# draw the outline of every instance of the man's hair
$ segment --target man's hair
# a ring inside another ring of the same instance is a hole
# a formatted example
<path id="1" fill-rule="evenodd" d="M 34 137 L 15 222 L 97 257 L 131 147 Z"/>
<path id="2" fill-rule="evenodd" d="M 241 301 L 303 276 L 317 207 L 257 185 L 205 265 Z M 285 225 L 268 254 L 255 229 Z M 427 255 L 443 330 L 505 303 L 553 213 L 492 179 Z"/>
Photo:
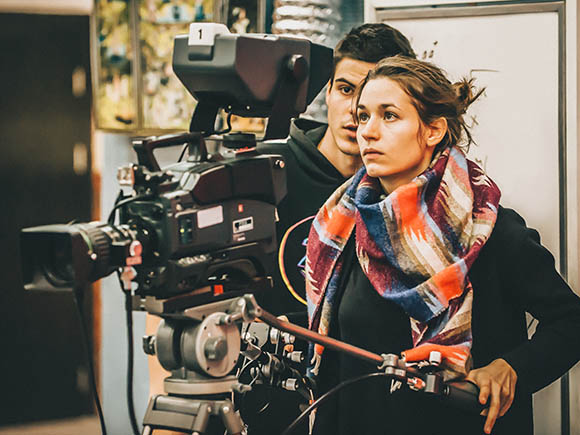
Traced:
<path id="1" fill-rule="evenodd" d="M 376 63 L 386 57 L 397 55 L 401 55 L 415 58 L 416 56 L 407 38 L 400 32 L 396 29 L 384 23 L 368 23 L 353 28 L 337 45 L 334 51 L 334 65 L 332 82 L 337 65 L 343 58 L 349 58 L 366 62 Z"/>

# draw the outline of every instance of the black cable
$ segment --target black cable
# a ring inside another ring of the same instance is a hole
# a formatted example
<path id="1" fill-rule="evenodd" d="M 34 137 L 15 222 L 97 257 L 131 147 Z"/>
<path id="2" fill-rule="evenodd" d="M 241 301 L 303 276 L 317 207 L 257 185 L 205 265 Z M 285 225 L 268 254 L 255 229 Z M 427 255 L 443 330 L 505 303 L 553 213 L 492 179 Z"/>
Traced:
<path id="1" fill-rule="evenodd" d="M 135 414 L 133 392 L 133 374 L 134 358 L 133 335 L 132 301 L 132 296 L 130 291 L 124 290 L 125 298 L 126 319 L 127 329 L 127 347 L 128 351 L 127 366 L 127 387 L 126 391 L 129 416 L 132 429 L 135 435 L 140 434 Z"/>
<path id="2" fill-rule="evenodd" d="M 110 225 L 114 224 L 115 217 L 115 213 L 117 209 L 127 204 L 135 201 L 140 200 L 151 198 L 152 195 L 146 195 L 148 194 L 144 195 L 140 195 L 126 199 L 117 201 L 111 211 L 107 220 Z"/>
<path id="3" fill-rule="evenodd" d="M 232 112 L 228 112 L 226 119 L 227 126 L 226 129 L 218 131 L 216 131 L 210 134 L 208 134 L 208 136 L 212 134 L 222 135 L 223 134 L 229 133 L 232 129 L 231 119 L 233 114 Z"/>
<path id="4" fill-rule="evenodd" d="M 182 150 L 179 157 L 177 161 L 178 163 L 181 162 L 185 154 L 185 153 L 189 147 L 189 145 L 187 142 L 184 146 L 183 144 Z"/>
<path id="5" fill-rule="evenodd" d="M 119 202 L 125 198 L 124 194 L 122 189 L 120 189 L 114 202 L 114 206 L 110 213 L 109 214 L 107 222 L 112 225 L 114 223 L 116 206 Z"/>
<path id="6" fill-rule="evenodd" d="M 96 384 L 93 360 L 93 355 L 90 346 L 84 314 L 83 299 L 83 289 L 75 289 L 73 292 L 73 298 L 76 304 L 82 336 L 83 340 L 82 339 L 87 360 L 89 372 L 89 380 L 94 399 L 101 428 L 102 435 L 107 435 L 105 422 Z"/>
<path id="7" fill-rule="evenodd" d="M 391 377 L 393 376 L 382 372 L 378 372 L 376 373 L 372 373 L 360 376 L 340 383 L 320 397 L 314 402 L 289 425 L 281 435 L 289 435 L 312 411 L 323 403 L 334 394 L 343 389 L 353 384 L 370 378 L 379 377 Z"/>

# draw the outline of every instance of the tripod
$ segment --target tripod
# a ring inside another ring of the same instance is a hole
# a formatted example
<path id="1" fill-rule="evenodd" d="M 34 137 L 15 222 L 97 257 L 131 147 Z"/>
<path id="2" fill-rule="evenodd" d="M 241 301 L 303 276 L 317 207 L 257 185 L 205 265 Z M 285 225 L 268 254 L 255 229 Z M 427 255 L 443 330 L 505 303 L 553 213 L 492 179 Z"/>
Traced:
<path id="1" fill-rule="evenodd" d="M 155 336 L 144 337 L 144 351 L 148 354 L 156 354 L 161 365 L 173 374 L 164 381 L 165 394 L 155 396 L 150 399 L 143 421 L 142 435 L 151 435 L 155 429 L 168 429 L 196 435 L 215 433 L 223 434 L 224 427 L 228 434 L 243 434 L 246 427 L 229 397 L 232 391 L 243 389 L 236 376 L 230 375 L 239 358 L 241 337 L 237 324 L 243 320 L 242 312 L 236 311 L 236 300 L 224 300 L 204 305 L 191 307 L 185 299 L 180 301 L 183 305 L 177 309 L 168 306 L 165 301 L 146 298 L 144 307 L 148 312 L 163 317 Z"/>
<path id="2" fill-rule="evenodd" d="M 207 434 L 211 415 L 220 418 L 228 434 L 242 434 L 245 430 L 241 417 L 234 411 L 234 407 L 231 401 L 227 399 L 222 400 L 216 399 L 204 399 L 162 395 L 151 397 L 143 422 L 144 425 L 142 435 L 151 435 L 154 429 L 165 429 L 176 430 L 194 435 Z"/>

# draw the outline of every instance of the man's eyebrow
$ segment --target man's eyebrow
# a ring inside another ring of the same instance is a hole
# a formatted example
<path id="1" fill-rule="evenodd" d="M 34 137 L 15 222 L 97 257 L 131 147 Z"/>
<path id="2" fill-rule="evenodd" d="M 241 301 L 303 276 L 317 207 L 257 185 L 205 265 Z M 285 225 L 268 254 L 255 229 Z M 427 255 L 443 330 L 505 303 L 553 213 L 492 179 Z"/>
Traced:
<path id="1" fill-rule="evenodd" d="M 340 77 L 342 78 L 338 78 L 334 80 L 337 82 L 341 82 L 346 84 L 352 87 L 356 87 L 357 86 L 344 78 Z"/>

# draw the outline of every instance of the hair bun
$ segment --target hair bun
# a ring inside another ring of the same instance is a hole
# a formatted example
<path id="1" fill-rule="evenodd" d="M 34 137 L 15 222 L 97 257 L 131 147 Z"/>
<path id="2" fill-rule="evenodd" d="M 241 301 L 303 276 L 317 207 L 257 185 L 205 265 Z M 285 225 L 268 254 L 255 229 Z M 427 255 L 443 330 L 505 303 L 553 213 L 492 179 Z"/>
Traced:
<path id="1" fill-rule="evenodd" d="M 468 78 L 463 78 L 458 82 L 457 82 L 452 85 L 456 95 L 459 105 L 460 110 L 460 114 L 464 114 L 467 110 L 470 105 L 483 93 L 484 89 L 476 91 L 474 84 L 475 78 L 466 79 Z"/>

